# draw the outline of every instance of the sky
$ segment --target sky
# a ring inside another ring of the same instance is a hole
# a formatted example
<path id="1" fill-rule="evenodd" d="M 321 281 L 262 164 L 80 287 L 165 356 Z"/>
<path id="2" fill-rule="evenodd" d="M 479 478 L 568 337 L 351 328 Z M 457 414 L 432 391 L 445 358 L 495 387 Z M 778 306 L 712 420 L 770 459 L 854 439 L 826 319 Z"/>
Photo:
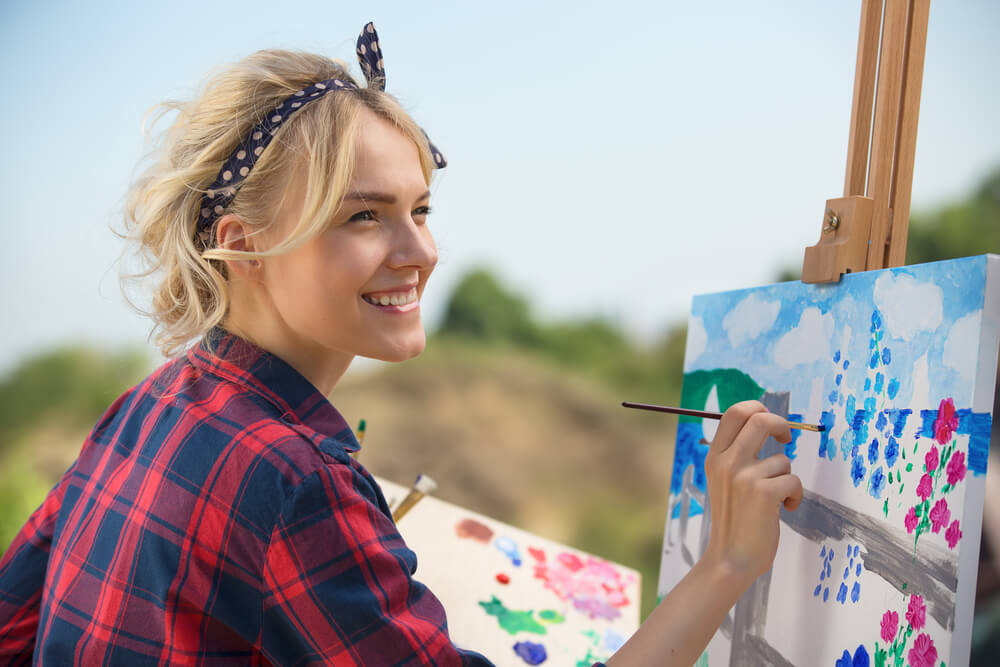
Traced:
<path id="1" fill-rule="evenodd" d="M 0 10 L 0 65 L 6 121 L 0 187 L 4 218 L 0 239 L 4 324 L 0 331 L 0 372 L 54 345 L 82 341 L 105 347 L 146 343 L 150 321 L 127 307 L 118 288 L 118 260 L 124 245 L 111 231 L 120 224 L 125 195 L 148 146 L 141 131 L 144 114 L 162 100 L 188 98 L 207 72 L 263 48 L 304 49 L 347 60 L 356 68 L 352 45 L 363 23 L 374 19 L 384 48 L 388 90 L 401 100 L 450 160 L 434 180 L 432 225 L 442 258 L 421 304 L 430 329 L 441 319 L 448 294 L 463 274 L 476 266 L 490 266 L 506 284 L 526 297 L 540 319 L 605 316 L 647 339 L 689 313 L 692 295 L 768 284 L 783 266 L 801 266 L 803 249 L 818 242 L 825 200 L 842 196 L 861 2 L 778 1 L 561 3 L 335 2 L 147 3 L 96 0 L 90 3 L 4 3 Z M 1000 62 L 1000 4 L 992 0 L 932 2 L 913 186 L 913 210 L 932 210 L 968 195 L 1000 159 L 995 69 Z"/>

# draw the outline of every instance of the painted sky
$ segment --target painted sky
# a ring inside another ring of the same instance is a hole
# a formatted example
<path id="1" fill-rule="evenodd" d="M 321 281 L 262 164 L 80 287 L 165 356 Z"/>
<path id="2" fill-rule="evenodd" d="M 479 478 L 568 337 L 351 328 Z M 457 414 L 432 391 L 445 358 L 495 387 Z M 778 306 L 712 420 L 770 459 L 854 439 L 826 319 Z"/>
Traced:
<path id="1" fill-rule="evenodd" d="M 0 185 L 4 216 L 0 249 L 5 324 L 0 330 L 0 370 L 53 343 L 82 339 L 107 345 L 143 341 L 149 324 L 122 304 L 117 282 L 118 241 L 111 232 L 145 146 L 139 130 L 145 111 L 166 98 L 185 98 L 208 70 L 266 47 L 299 48 L 351 59 L 355 34 L 367 20 L 375 20 L 386 49 L 388 85 L 448 155 L 451 166 L 435 180 L 433 227 L 441 249 L 441 262 L 423 304 L 432 327 L 454 282 L 473 265 L 490 264 L 547 318 L 600 313 L 646 335 L 688 312 L 691 295 L 770 282 L 778 266 L 800 263 L 804 247 L 817 242 L 824 201 L 842 192 L 860 3 L 690 2 L 417 3 L 243 2 L 238 5 L 200 2 L 141 3 L 112 0 L 65 2 L 7 2 L 0 5 L 0 44 L 5 126 Z M 995 130 L 1000 98 L 993 71 L 1000 58 L 1000 5 L 993 0 L 932 3 L 914 182 L 914 207 L 934 207 L 968 194 L 988 170 L 1000 164 L 1000 134 Z"/>
<path id="2" fill-rule="evenodd" d="M 976 257 L 846 276 L 837 286 L 805 286 L 794 282 L 753 290 L 738 290 L 694 299 L 684 371 L 734 367 L 743 370 L 769 391 L 791 391 L 790 412 L 805 414 L 815 421 L 828 406 L 831 391 L 846 395 L 834 401 L 842 406 L 851 391 L 862 397 L 862 387 L 872 372 L 872 320 L 876 312 L 884 336 L 878 343 L 879 362 L 876 366 L 886 384 L 896 379 L 900 385 L 893 391 L 892 404 L 923 409 L 936 408 L 941 398 L 950 397 L 964 407 L 970 403 L 975 380 L 978 347 L 969 343 L 978 340 L 985 288 L 986 257 Z"/>

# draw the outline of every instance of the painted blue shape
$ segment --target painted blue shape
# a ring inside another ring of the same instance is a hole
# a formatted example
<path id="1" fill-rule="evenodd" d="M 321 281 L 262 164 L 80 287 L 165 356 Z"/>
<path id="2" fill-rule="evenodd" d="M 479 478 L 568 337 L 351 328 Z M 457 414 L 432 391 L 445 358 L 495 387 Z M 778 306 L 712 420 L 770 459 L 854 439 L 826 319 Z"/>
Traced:
<path id="1" fill-rule="evenodd" d="M 865 380 L 864 387 L 864 391 L 866 392 L 870 390 L 872 385 L 872 382 L 870 378 L 866 378 Z"/>
<path id="2" fill-rule="evenodd" d="M 859 450 L 860 448 L 858 444 L 854 444 L 852 447 L 850 455 L 852 458 L 859 455 Z"/>
<path id="3" fill-rule="evenodd" d="M 888 410 L 888 413 L 893 425 L 893 435 L 897 438 L 902 436 L 908 416 L 912 413 L 912 409 L 892 409 Z"/>
<path id="4" fill-rule="evenodd" d="M 894 399 L 898 393 L 900 387 L 900 383 L 897 378 L 893 378 L 889 380 L 887 388 L 887 394 L 890 399 Z"/>
<path id="5" fill-rule="evenodd" d="M 877 341 L 875 337 L 874 336 L 870 339 L 869 344 L 869 349 L 874 351 L 877 345 Z"/>
<path id="6" fill-rule="evenodd" d="M 603 640 L 604 649 L 612 653 L 617 652 L 625 642 L 625 637 L 614 629 L 612 628 L 606 628 Z"/>
<path id="7" fill-rule="evenodd" d="M 879 361 L 879 356 L 877 352 L 872 354 L 872 356 L 869 362 L 869 369 L 873 369 L 877 368 Z"/>
<path id="8" fill-rule="evenodd" d="M 791 429 L 791 438 L 790 442 L 785 444 L 784 449 L 785 455 L 789 457 L 790 460 L 795 460 L 797 456 L 797 441 L 801 433 L 801 429 Z M 791 413 L 787 415 L 788 421 L 801 422 L 803 418 L 803 414 Z"/>
<path id="9" fill-rule="evenodd" d="M 861 483 L 865 477 L 866 471 L 863 458 L 860 456 L 855 456 L 852 461 L 851 470 L 851 478 L 854 485 L 857 488 Z"/>
<path id="10" fill-rule="evenodd" d="M 882 363 L 885 367 L 891 364 L 891 352 L 889 347 L 885 347 L 882 349 L 881 358 Z"/>
<path id="11" fill-rule="evenodd" d="M 691 497 L 689 501 L 688 517 L 698 516 L 704 513 L 704 508 L 695 498 Z M 671 519 L 679 519 L 681 514 L 681 509 L 682 503 L 678 502 L 674 506 L 671 512 Z"/>
<path id="12" fill-rule="evenodd" d="M 884 430 L 888 424 L 887 411 L 883 410 L 884 411 L 879 412 L 878 418 L 876 422 L 876 429 L 880 431 Z"/>
<path id="13" fill-rule="evenodd" d="M 847 579 L 849 572 L 850 567 L 845 567 L 844 573 L 842 577 L 842 579 Z"/>
<path id="14" fill-rule="evenodd" d="M 876 397 L 869 397 L 865 399 L 864 406 L 866 414 L 866 420 L 870 420 L 876 412 Z"/>
<path id="15" fill-rule="evenodd" d="M 846 602 L 848 592 L 848 588 L 846 584 L 842 582 L 838 591 L 836 598 L 836 600 L 842 604 Z"/>
<path id="16" fill-rule="evenodd" d="M 868 491 L 871 496 L 876 499 L 880 499 L 886 485 L 886 477 L 883 468 L 880 466 L 875 468 L 870 477 Z"/>
<path id="17" fill-rule="evenodd" d="M 841 374 L 837 374 L 835 380 L 835 384 L 838 386 L 842 385 L 841 384 L 843 379 L 843 375 Z"/>
<path id="18" fill-rule="evenodd" d="M 850 364 L 850 361 L 846 359 L 845 359 L 842 366 L 843 370 L 845 370 L 845 371 L 849 368 Z"/>
<path id="19" fill-rule="evenodd" d="M 849 651 L 845 649 L 841 657 L 835 662 L 835 667 L 852 667 L 852 657 Z"/>
<path id="20" fill-rule="evenodd" d="M 968 456 L 968 469 L 975 474 L 985 474 L 989 451 L 989 444 L 992 422 L 990 413 L 974 413 L 969 409 L 960 409 L 955 412 L 959 422 L 955 433 L 959 435 L 969 435 Z M 924 437 L 934 437 L 934 423 L 937 418 L 937 410 L 920 410 L 920 416 L 923 423 L 919 434 Z"/>
<path id="21" fill-rule="evenodd" d="M 824 589 L 823 597 L 823 601 L 826 602 L 828 601 L 829 593 L 829 586 Z"/>
<path id="22" fill-rule="evenodd" d="M 872 326 L 871 331 L 874 332 L 882 327 L 882 319 L 880 311 L 878 309 L 874 309 L 872 316 Z"/>
<path id="23" fill-rule="evenodd" d="M 528 641 L 522 641 L 516 643 L 513 648 L 514 652 L 526 663 L 530 665 L 536 665 L 540 664 L 546 660 L 548 656 L 544 645 Z"/>
<path id="24" fill-rule="evenodd" d="M 859 562 L 856 567 L 856 569 L 855 576 L 859 577 L 861 573 L 862 568 L 862 564 Z"/>
<path id="25" fill-rule="evenodd" d="M 821 558 L 825 558 L 826 554 L 826 548 L 825 544 L 824 544 L 821 549 L 821 552 L 820 556 Z"/>
<path id="26" fill-rule="evenodd" d="M 858 603 L 860 596 L 860 586 L 859 582 L 855 582 L 852 587 L 850 596 L 853 603 Z"/>
<path id="27" fill-rule="evenodd" d="M 830 435 L 835 422 L 835 414 L 831 411 L 824 411 L 821 413 L 820 424 L 825 428 L 820 434 L 819 456 L 822 457 L 825 455 L 832 461 L 835 456 L 834 448 L 830 443 Z"/>
<path id="28" fill-rule="evenodd" d="M 855 437 L 853 431 L 848 430 L 843 433 L 841 440 L 840 447 L 843 460 L 847 462 L 850 458 L 850 453 L 854 445 L 854 441 Z"/>
<path id="29" fill-rule="evenodd" d="M 873 464 L 877 461 L 879 454 L 879 446 L 878 439 L 874 438 L 869 445 L 868 450 L 868 463 Z"/>
<path id="30" fill-rule="evenodd" d="M 934 437 L 934 422 L 936 421 L 938 412 L 937 410 L 921 410 L 920 415 L 922 420 L 922 424 L 920 432 L 920 436 L 930 438 Z"/>
<path id="31" fill-rule="evenodd" d="M 817 584 L 813 592 L 813 597 L 818 597 L 820 593 L 822 588 L 822 584 Z"/>
<path id="32" fill-rule="evenodd" d="M 839 363 L 841 358 L 841 352 L 839 349 L 835 351 L 833 358 L 833 362 L 835 363 Z"/>
<path id="33" fill-rule="evenodd" d="M 859 645 L 853 656 L 851 667 L 870 667 L 870 660 L 869 655 L 864 645 Z"/>
<path id="34" fill-rule="evenodd" d="M 828 396 L 828 402 L 834 404 L 838 401 L 839 397 L 839 392 L 835 389 L 830 392 Z"/>
<path id="35" fill-rule="evenodd" d="M 495 547 L 507 556 L 511 561 L 513 565 L 519 567 L 522 563 L 521 557 L 517 543 L 513 539 L 503 536 L 496 539 L 494 542 Z"/>
<path id="36" fill-rule="evenodd" d="M 832 574 L 832 569 L 829 563 L 829 561 L 826 566 L 826 574 L 827 578 L 830 578 Z"/>
<path id="37" fill-rule="evenodd" d="M 826 577 L 826 572 L 824 567 L 824 571 L 822 571 L 820 577 L 820 581 L 822 582 L 824 581 Z"/>
<path id="38" fill-rule="evenodd" d="M 680 422 L 678 427 L 670 489 L 671 494 L 676 494 L 680 492 L 682 487 L 684 474 L 688 466 L 694 466 L 693 482 L 698 489 L 705 492 L 705 484 L 704 459 L 708 450 L 708 446 L 700 444 L 700 440 L 705 436 L 700 421 L 698 422 Z"/>
<path id="39" fill-rule="evenodd" d="M 877 373 L 875 379 L 874 385 L 874 389 L 875 393 L 881 393 L 884 385 L 884 375 L 881 373 Z"/>
<path id="40" fill-rule="evenodd" d="M 855 545 L 853 551 L 853 557 L 856 558 L 858 557 L 859 551 L 859 546 L 857 545 Z"/>

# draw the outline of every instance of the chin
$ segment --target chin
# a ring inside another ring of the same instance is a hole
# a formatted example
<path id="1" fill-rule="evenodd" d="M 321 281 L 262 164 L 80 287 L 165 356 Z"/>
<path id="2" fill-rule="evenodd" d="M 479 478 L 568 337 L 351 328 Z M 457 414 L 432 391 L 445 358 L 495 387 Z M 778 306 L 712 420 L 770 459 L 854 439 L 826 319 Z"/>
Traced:
<path id="1" fill-rule="evenodd" d="M 419 335 L 414 335 L 405 341 L 392 342 L 383 346 L 379 346 L 379 349 L 371 354 L 363 355 L 379 360 L 389 362 L 402 362 L 413 358 L 422 353 L 426 345 L 426 336 L 421 328 Z"/>

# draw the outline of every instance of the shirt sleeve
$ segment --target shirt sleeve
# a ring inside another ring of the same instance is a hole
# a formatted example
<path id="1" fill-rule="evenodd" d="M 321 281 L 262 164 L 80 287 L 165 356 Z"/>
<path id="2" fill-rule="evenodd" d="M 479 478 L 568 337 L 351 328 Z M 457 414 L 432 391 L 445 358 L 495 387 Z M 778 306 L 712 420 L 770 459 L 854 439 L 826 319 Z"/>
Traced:
<path id="1" fill-rule="evenodd" d="M 0 665 L 26 665 L 31 663 L 37 635 L 43 589 L 55 522 L 60 502 L 58 485 L 48 495 L 43 503 L 29 518 L 0 560 Z"/>
<path id="2" fill-rule="evenodd" d="M 334 464 L 305 478 L 285 503 L 270 539 L 264 563 L 261 649 L 267 658 L 278 664 L 397 665 L 485 666 L 493 664 L 481 655 L 455 647 L 449 637 L 444 609 L 435 596 L 412 576 L 416 568 L 416 556 L 403 541 L 390 518 L 377 506 L 378 495 L 366 477 L 350 466 Z"/>

